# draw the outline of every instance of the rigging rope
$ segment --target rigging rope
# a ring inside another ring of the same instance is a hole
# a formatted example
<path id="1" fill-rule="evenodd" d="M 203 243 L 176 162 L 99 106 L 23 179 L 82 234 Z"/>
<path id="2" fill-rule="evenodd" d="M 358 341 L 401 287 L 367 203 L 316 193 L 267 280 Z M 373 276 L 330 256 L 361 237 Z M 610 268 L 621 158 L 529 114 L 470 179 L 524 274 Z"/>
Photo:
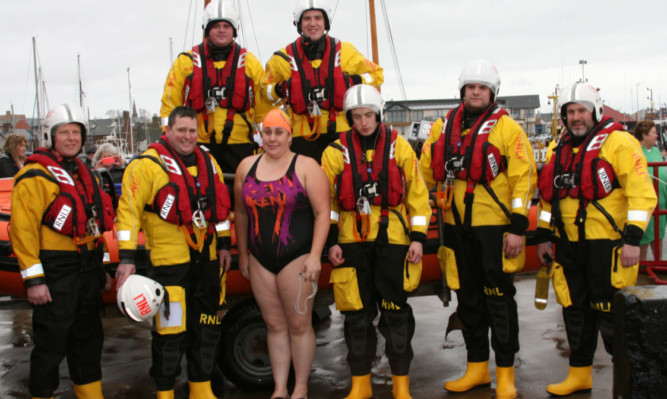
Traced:
<path id="1" fill-rule="evenodd" d="M 384 0 L 381 0 L 383 15 L 385 24 L 387 29 L 387 33 L 394 66 L 396 70 L 399 86 L 402 96 L 402 98 L 405 102 L 407 99 L 403 82 L 397 57 L 393 38 L 388 18 L 385 2 Z"/>

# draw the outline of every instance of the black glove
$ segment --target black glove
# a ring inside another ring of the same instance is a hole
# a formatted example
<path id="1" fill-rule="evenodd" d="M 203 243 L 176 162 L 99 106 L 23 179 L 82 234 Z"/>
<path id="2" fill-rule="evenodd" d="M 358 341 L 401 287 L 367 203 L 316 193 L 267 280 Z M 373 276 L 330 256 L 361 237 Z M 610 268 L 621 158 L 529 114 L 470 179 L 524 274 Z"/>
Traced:
<path id="1" fill-rule="evenodd" d="M 285 94 L 285 81 L 280 81 L 282 82 L 277 83 L 274 88 L 276 95 L 280 97 L 281 98 L 283 98 Z"/>
<path id="2" fill-rule="evenodd" d="M 363 80 L 361 76 L 359 75 L 348 75 L 349 78 L 351 82 L 350 86 L 361 84 L 363 83 Z"/>

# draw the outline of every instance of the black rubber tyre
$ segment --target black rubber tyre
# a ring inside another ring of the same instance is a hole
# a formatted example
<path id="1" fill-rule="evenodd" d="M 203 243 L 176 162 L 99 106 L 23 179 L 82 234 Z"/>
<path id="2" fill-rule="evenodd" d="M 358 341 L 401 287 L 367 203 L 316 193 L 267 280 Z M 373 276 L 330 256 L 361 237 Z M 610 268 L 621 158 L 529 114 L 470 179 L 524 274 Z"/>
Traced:
<path id="1" fill-rule="evenodd" d="M 249 299 L 233 307 L 224 317 L 222 321 L 222 334 L 218 364 L 227 379 L 240 388 L 247 390 L 267 390 L 272 389 L 273 385 L 272 371 L 267 346 L 267 330 L 259 309 L 254 299 Z"/>

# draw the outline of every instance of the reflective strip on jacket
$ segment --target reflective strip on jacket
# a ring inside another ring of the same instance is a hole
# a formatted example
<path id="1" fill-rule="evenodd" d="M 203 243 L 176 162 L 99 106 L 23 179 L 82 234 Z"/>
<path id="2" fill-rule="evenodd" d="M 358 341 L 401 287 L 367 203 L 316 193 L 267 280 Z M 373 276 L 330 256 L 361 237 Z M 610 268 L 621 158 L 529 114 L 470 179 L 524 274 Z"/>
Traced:
<path id="1" fill-rule="evenodd" d="M 400 134 L 396 140 L 396 163 L 403 171 L 405 179 L 405 187 L 402 205 L 395 207 L 388 207 L 400 213 L 409 231 L 426 234 L 432 212 L 428 200 L 428 192 L 418 169 L 416 155 L 410 145 Z M 356 211 L 342 211 L 336 197 L 335 178 L 344 170 L 344 156 L 342 151 L 331 144 L 324 152 L 322 158 L 322 166 L 330 183 L 332 223 L 338 222 L 339 230 L 338 243 L 351 243 L 356 242 L 353 233 L 355 227 Z M 410 236 L 405 234 L 404 228 L 397 215 L 390 211 L 387 235 L 390 244 L 398 244 L 407 245 L 411 243 Z M 371 205 L 371 226 L 367 241 L 374 241 L 378 231 L 381 206 Z M 336 142 L 340 147 L 340 139 Z"/>
<path id="2" fill-rule="evenodd" d="M 537 172 L 532 149 L 527 137 L 521 126 L 510 117 L 506 115 L 500 118 L 489 134 L 488 141 L 500 150 L 500 154 L 507 160 L 507 169 L 496 177 L 489 185 L 495 194 L 511 213 L 517 213 L 528 217 L 537 181 Z M 510 220 L 496 202 L 482 185 L 476 184 L 474 191 L 474 199 L 471 226 L 500 225 L 510 224 Z M 419 167 L 429 190 L 434 188 L 436 184 L 431 167 L 431 147 L 439 138 L 444 124 L 440 119 L 433 124 L 429 136 L 422 148 L 422 152 L 419 162 Z M 462 221 L 465 211 L 465 205 L 463 201 L 467 183 L 464 179 L 454 179 L 454 201 Z M 452 208 L 445 213 L 445 222 L 449 224 L 455 224 Z M 461 134 L 468 134 L 469 128 Z"/>
<path id="3" fill-rule="evenodd" d="M 599 153 L 599 157 L 609 162 L 612 166 L 621 187 L 615 189 L 606 197 L 597 201 L 615 221 L 618 227 L 622 230 L 626 224 L 635 225 L 644 231 L 657 202 L 656 196 L 641 145 L 632 135 L 623 131 L 613 131 L 604 142 Z M 619 239 L 620 235 L 613 227 L 605 216 L 592 204 L 588 204 L 586 208 L 587 215 L 585 225 L 586 239 Z M 579 205 L 579 200 L 568 196 L 560 200 L 560 210 L 566 233 L 570 241 L 578 241 L 578 227 L 574 222 Z M 551 204 L 541 199 L 538 214 L 538 227 L 553 228 L 549 223 L 551 216 Z M 551 141 L 548 149 L 546 163 L 552 158 L 555 141 Z"/>
<path id="4" fill-rule="evenodd" d="M 190 263 L 190 248 L 185 239 L 184 234 L 177 225 L 162 220 L 158 214 L 145 210 L 145 205 L 154 203 L 154 198 L 158 191 L 169 182 L 169 177 L 162 167 L 150 159 L 141 158 L 133 161 L 128 166 L 123 177 L 122 192 L 117 212 L 116 228 L 118 237 L 119 250 L 137 250 L 137 238 L 140 227 L 144 231 L 146 242 L 146 248 L 151 250 L 150 255 L 151 261 L 154 266 L 160 266 Z M 216 226 L 217 237 L 229 237 L 231 234 L 229 218 Z M 214 238 L 209 245 L 210 259 L 217 259 L 216 241 Z M 142 154 L 160 159 L 157 151 L 150 149 Z M 212 159 L 218 175 L 223 181 L 223 175 L 217 163 Z M 187 169 L 193 176 L 197 176 L 197 169 L 195 165 Z"/>
<path id="5" fill-rule="evenodd" d="M 40 258 L 40 251 L 72 251 L 72 257 L 78 256 L 78 248 L 71 236 L 61 234 L 42 224 L 42 219 L 48 207 L 60 193 L 60 188 L 59 184 L 44 177 L 37 176 L 22 179 L 12 189 L 11 198 L 10 239 L 14 251 L 17 256 L 20 270 L 24 281 L 33 278 L 44 277 L 44 272 Z M 44 172 L 47 176 L 53 176 L 45 167 L 38 163 L 30 163 L 20 170 L 15 179 L 32 170 Z M 92 250 L 95 246 L 94 241 L 87 244 L 88 249 Z"/>
<path id="6" fill-rule="evenodd" d="M 163 128 L 166 124 L 167 119 L 172 110 L 176 107 L 184 104 L 183 87 L 187 77 L 193 73 L 192 51 L 186 51 L 177 57 L 168 74 L 164 87 L 160 112 Z M 234 117 L 234 125 L 227 144 L 241 144 L 250 142 L 248 127 L 241 114 L 237 113 Z M 261 63 L 251 52 L 245 52 L 245 74 L 254 81 L 255 91 L 259 90 L 259 83 L 264 73 Z M 255 92 L 254 99 L 255 103 L 254 107 L 245 113 L 249 123 L 261 123 L 268 110 L 268 105 L 263 105 L 261 96 Z M 214 116 L 214 126 L 217 143 L 222 142 L 222 134 L 227 115 L 227 109 L 217 107 Z M 198 114 L 198 142 L 203 143 L 208 143 L 207 135 L 202 114 Z M 221 69 L 225 66 L 226 60 L 213 62 L 216 69 Z"/>
<path id="7" fill-rule="evenodd" d="M 350 42 L 341 41 L 341 69 L 345 75 L 361 75 L 362 83 L 371 85 L 379 89 L 384 80 L 382 67 L 365 58 Z M 288 80 L 292 75 L 292 67 L 284 56 L 274 54 L 267 63 L 265 74 L 261 80 L 260 95 L 268 104 L 272 104 L 276 107 L 283 103 L 282 99 L 275 93 L 275 84 Z M 292 125 L 292 136 L 297 137 L 310 135 L 311 131 L 308 121 L 308 116 L 292 113 L 291 108 L 288 112 Z M 350 129 L 344 114 L 341 110 L 336 117 L 336 132 L 342 132 Z M 326 133 L 328 124 L 329 112 L 322 108 L 319 131 Z M 322 60 L 315 60 L 310 62 L 313 68 L 319 68 Z M 287 58 L 287 50 L 284 48 L 279 51 Z"/>

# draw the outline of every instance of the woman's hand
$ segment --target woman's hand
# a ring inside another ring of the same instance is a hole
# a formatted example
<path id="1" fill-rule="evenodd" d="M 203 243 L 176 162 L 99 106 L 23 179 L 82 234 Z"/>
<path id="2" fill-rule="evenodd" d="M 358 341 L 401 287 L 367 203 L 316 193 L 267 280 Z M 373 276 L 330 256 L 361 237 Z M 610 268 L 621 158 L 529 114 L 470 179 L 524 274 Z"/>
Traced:
<path id="1" fill-rule="evenodd" d="M 321 269 L 321 261 L 319 255 L 309 255 L 306 259 L 304 263 L 303 269 L 304 277 L 303 277 L 305 281 L 313 281 L 318 282 L 320 277 Z"/>

